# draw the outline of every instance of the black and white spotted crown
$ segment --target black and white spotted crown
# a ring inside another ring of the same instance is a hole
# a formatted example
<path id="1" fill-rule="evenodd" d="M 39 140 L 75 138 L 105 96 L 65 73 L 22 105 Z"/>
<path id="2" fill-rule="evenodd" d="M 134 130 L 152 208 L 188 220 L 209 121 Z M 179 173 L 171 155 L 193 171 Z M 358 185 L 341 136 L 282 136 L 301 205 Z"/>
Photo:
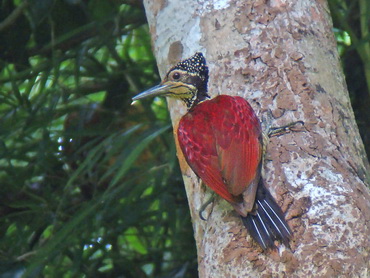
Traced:
<path id="1" fill-rule="evenodd" d="M 189 58 L 186 59 L 181 61 L 170 70 L 170 72 L 174 70 L 182 70 L 192 74 L 198 75 L 202 80 L 207 82 L 208 78 L 208 67 L 206 64 L 206 60 L 202 53 L 197 51 L 194 55 Z"/>

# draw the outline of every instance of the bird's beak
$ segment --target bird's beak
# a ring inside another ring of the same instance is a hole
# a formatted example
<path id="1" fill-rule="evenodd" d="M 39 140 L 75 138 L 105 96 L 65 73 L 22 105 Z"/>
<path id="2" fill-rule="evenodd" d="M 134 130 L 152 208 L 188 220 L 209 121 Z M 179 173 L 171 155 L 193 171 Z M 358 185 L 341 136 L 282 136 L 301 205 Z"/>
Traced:
<path id="1" fill-rule="evenodd" d="M 171 89 L 177 86 L 175 85 L 177 84 L 170 82 L 165 82 L 165 83 L 155 86 L 139 94 L 132 98 L 133 101 L 149 97 L 152 97 L 164 95 L 168 94 Z"/>

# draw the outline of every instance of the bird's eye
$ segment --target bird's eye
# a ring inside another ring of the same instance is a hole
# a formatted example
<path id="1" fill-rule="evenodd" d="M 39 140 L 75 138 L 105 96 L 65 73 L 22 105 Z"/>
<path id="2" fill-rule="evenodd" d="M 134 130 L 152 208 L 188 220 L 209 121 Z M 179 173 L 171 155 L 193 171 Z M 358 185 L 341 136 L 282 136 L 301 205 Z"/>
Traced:
<path id="1" fill-rule="evenodd" d="M 176 80 L 180 79 L 181 75 L 179 72 L 174 72 L 172 76 L 173 79 Z"/>

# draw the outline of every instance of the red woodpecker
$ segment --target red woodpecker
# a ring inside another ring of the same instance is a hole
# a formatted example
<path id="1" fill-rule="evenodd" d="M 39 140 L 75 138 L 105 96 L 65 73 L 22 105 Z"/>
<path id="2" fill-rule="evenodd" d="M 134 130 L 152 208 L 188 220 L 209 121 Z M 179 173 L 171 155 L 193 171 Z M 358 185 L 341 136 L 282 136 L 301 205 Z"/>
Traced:
<path id="1" fill-rule="evenodd" d="M 223 95 L 219 92 L 217 97 L 207 100 L 208 68 L 203 53 L 197 53 L 193 56 L 180 62 L 169 70 L 161 84 L 134 97 L 133 101 L 151 96 L 166 96 L 180 99 L 186 104 L 188 111 L 180 120 L 177 132 L 180 147 L 185 158 L 190 167 L 195 173 L 207 186 L 232 205 L 241 218 L 243 223 L 253 238 L 264 249 L 275 247 L 275 240 L 280 241 L 287 245 L 292 235 L 291 231 L 285 220 L 284 215 L 264 184 L 261 174 L 263 151 L 263 135 L 259 120 L 249 103 L 243 97 Z"/>

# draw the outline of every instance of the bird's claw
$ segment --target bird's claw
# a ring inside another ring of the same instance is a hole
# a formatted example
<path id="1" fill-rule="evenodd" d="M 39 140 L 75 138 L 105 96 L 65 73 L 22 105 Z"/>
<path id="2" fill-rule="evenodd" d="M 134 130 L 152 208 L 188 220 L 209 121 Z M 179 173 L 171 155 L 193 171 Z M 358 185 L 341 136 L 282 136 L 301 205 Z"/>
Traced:
<path id="1" fill-rule="evenodd" d="M 297 122 L 288 123 L 290 124 L 280 127 L 271 127 L 268 132 L 268 137 L 270 138 L 275 136 L 279 136 L 290 132 L 296 132 L 301 131 L 303 126 L 304 126 L 304 122 L 302 121 L 295 121 Z"/>
<path id="2" fill-rule="evenodd" d="M 213 196 L 209 198 L 201 207 L 199 211 L 199 215 L 200 219 L 202 219 L 204 221 L 208 220 L 207 219 L 203 217 L 203 212 L 208 206 L 210 204 L 214 201 L 214 195 L 211 195 Z"/>

